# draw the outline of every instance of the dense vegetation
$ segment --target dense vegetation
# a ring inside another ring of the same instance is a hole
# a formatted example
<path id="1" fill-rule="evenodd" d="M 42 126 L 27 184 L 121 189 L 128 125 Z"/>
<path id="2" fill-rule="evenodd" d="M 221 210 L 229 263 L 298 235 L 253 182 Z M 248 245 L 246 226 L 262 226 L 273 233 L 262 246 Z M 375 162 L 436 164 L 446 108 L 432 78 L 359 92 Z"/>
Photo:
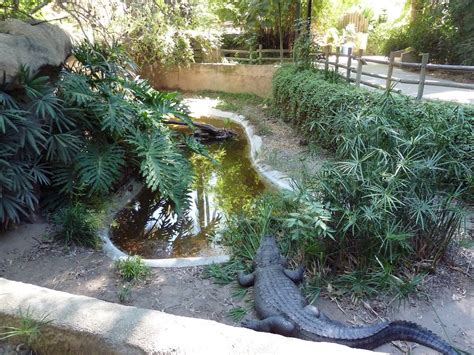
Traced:
<path id="1" fill-rule="evenodd" d="M 128 58 L 119 47 L 108 48 L 85 43 L 75 48 L 74 53 L 78 61 L 75 65 L 62 71 L 57 82 L 53 82 L 47 77 L 31 75 L 26 68 L 22 71 L 17 83 L 0 87 L 0 224 L 6 226 L 10 221 L 17 222 L 36 208 L 41 197 L 47 206 L 54 207 L 86 198 L 105 196 L 132 174 L 140 175 L 151 189 L 158 190 L 165 196 L 169 196 L 179 209 L 183 205 L 192 174 L 189 164 L 176 144 L 177 137 L 161 122 L 170 115 L 190 123 L 185 109 L 176 98 L 175 94 L 157 92 L 151 88 L 147 82 L 135 76 Z M 195 142 L 185 141 L 196 147 Z"/>
<path id="2" fill-rule="evenodd" d="M 432 62 L 455 64 L 474 65 L 474 1 L 445 1 L 421 0 L 412 0 L 412 10 L 409 18 L 389 27 L 380 26 L 378 30 L 386 36 L 380 43 L 383 51 L 386 55 L 391 51 L 412 47 L 418 53 L 429 53 Z"/>
<path id="3" fill-rule="evenodd" d="M 261 234 L 272 233 L 280 235 L 280 243 L 293 260 L 304 262 L 312 278 L 309 289 L 318 292 L 326 281 L 357 297 L 385 289 L 404 297 L 421 279 L 421 274 L 434 269 L 443 256 L 449 243 L 457 236 L 464 214 L 464 202 L 472 200 L 474 189 L 472 155 L 474 107 L 434 102 L 418 102 L 406 96 L 363 90 L 347 84 L 335 75 L 312 69 L 301 70 L 294 66 L 286 66 L 278 70 L 274 77 L 273 88 L 273 110 L 282 119 L 295 125 L 310 142 L 310 147 L 323 147 L 332 152 L 334 159 L 325 163 L 317 175 L 308 177 L 295 196 L 284 199 L 275 196 L 257 201 L 252 211 L 244 215 L 231 217 L 224 237 L 236 256 L 234 263 L 251 260 Z M 227 270 L 211 270 L 223 279 L 230 275 L 233 268 L 231 264 Z"/>
<path id="4" fill-rule="evenodd" d="M 474 189 L 472 157 L 474 152 L 472 144 L 474 108 L 443 103 L 417 102 L 406 96 L 360 90 L 344 83 L 335 83 L 325 80 L 324 72 L 309 70 L 298 71 L 291 67 L 281 68 L 274 78 L 274 103 L 282 118 L 295 124 L 316 144 L 332 151 L 335 155 L 335 161 L 328 163 L 312 183 L 325 203 L 329 202 L 332 213 L 333 227 L 338 237 L 337 246 L 346 253 L 355 255 L 360 262 L 362 255 L 370 259 L 374 255 L 384 255 L 393 263 L 397 257 L 414 253 L 418 260 L 430 260 L 436 264 L 459 225 L 461 217 L 461 200 L 472 199 Z M 348 255 L 340 255 L 344 260 Z"/>

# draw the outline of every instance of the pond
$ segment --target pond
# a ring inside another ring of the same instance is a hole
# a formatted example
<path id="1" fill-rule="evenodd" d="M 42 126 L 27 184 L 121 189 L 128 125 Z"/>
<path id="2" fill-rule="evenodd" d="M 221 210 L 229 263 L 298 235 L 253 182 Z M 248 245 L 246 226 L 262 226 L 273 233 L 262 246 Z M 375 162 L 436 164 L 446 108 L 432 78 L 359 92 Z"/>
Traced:
<path id="1" fill-rule="evenodd" d="M 222 255 L 224 252 L 217 243 L 219 226 L 223 223 L 223 215 L 239 212 L 268 187 L 254 168 L 250 159 L 250 146 L 244 128 L 238 124 L 231 121 L 207 117 L 196 119 L 196 121 L 210 124 L 216 127 L 230 129 L 238 134 L 235 138 L 209 144 L 207 148 L 214 162 L 193 152 L 190 157 L 195 173 L 189 196 L 189 208 L 179 216 L 174 212 L 171 202 L 144 188 L 132 202 L 117 214 L 111 226 L 111 239 L 118 248 L 127 253 L 140 255 L 148 259 Z"/>

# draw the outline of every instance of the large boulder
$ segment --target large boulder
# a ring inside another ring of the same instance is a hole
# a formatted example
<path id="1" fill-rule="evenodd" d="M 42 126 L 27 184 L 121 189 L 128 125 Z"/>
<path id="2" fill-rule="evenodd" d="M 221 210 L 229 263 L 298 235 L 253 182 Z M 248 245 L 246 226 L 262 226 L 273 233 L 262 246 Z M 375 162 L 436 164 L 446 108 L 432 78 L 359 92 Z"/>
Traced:
<path id="1" fill-rule="evenodd" d="M 72 45 L 70 37 L 60 27 L 47 23 L 27 23 L 14 19 L 10 19 L 0 22 L 0 85 L 3 81 L 4 76 L 7 83 L 13 82 L 19 70 L 22 65 L 28 66 L 31 71 L 35 73 L 45 68 L 49 70 L 60 67 L 71 53 Z"/>

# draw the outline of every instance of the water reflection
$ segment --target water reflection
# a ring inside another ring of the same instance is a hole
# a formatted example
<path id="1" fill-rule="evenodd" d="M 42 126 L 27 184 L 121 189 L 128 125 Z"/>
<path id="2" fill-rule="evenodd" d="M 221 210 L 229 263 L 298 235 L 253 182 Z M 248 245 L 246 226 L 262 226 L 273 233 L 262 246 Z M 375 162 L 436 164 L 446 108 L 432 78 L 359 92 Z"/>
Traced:
<path id="1" fill-rule="evenodd" d="M 248 154 L 249 148 L 245 133 L 240 125 L 216 119 L 204 118 L 198 120 L 219 127 L 230 128 L 238 133 L 237 138 L 209 145 L 208 149 L 213 161 L 192 153 L 190 159 L 196 172 L 192 185 L 192 191 L 189 195 L 189 208 L 179 216 L 173 211 L 171 203 L 145 188 L 130 205 L 119 212 L 112 226 L 112 239 L 119 248 L 129 253 L 142 255 L 147 258 L 206 256 L 222 254 L 222 250 L 212 241 L 224 213 L 236 213 L 249 206 L 254 197 L 263 192 L 266 187 L 251 164 Z"/>

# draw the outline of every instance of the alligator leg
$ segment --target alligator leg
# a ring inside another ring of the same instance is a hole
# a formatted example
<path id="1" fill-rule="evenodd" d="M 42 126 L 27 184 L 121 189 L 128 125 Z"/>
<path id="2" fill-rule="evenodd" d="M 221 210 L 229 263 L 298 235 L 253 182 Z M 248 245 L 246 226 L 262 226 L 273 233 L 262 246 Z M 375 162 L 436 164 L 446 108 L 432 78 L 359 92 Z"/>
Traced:
<path id="1" fill-rule="evenodd" d="M 321 314 L 320 310 L 316 307 L 312 305 L 308 305 L 304 307 L 304 310 L 310 314 L 318 318 L 322 315 Z"/>
<path id="2" fill-rule="evenodd" d="M 238 282 L 241 286 L 246 287 L 248 287 L 253 286 L 255 278 L 255 273 L 253 272 L 249 274 L 247 274 L 243 272 L 239 272 L 238 277 Z"/>
<path id="3" fill-rule="evenodd" d="M 249 320 L 242 322 L 242 326 L 246 328 L 252 329 L 256 331 L 266 332 L 270 332 L 286 336 L 291 336 L 295 330 L 295 325 L 291 322 L 280 316 L 272 316 L 261 320 Z"/>
<path id="4" fill-rule="evenodd" d="M 304 271 L 304 267 L 302 266 L 295 270 L 284 269 L 284 274 L 295 283 L 300 283 L 303 279 Z"/>

